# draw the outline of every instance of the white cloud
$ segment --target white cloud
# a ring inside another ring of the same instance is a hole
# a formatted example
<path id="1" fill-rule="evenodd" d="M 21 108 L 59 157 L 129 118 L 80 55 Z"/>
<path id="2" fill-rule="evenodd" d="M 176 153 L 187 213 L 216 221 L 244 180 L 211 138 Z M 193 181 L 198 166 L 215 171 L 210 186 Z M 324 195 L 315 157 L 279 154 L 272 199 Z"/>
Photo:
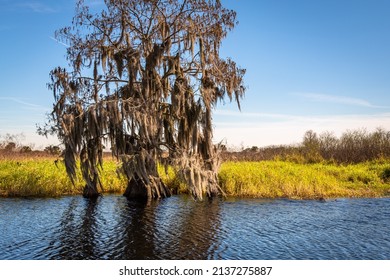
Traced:
<path id="1" fill-rule="evenodd" d="M 224 110 L 218 109 L 219 110 L 215 110 L 214 114 L 218 116 L 236 117 L 239 118 L 264 118 L 276 120 L 301 120 L 302 118 L 306 119 L 305 117 L 293 115 L 281 114 L 268 113 L 250 112 L 244 112 L 228 110 Z"/>
<path id="2" fill-rule="evenodd" d="M 69 47 L 71 47 L 67 44 L 62 42 L 51 36 L 49 36 L 49 38 L 62 45 L 68 48 Z"/>
<path id="3" fill-rule="evenodd" d="M 41 150 L 45 147 L 51 145 L 57 145 L 60 143 L 57 137 L 53 136 L 45 137 L 37 134 L 35 130 L 31 130 L 31 126 L 18 126 L 17 128 L 9 129 L 6 130 L 0 129 L 0 136 L 3 136 L 7 134 L 16 135 L 22 133 L 24 137 L 21 140 L 21 144 L 24 145 L 33 145 L 35 150 L 36 149 L 41 149 Z"/>
<path id="4" fill-rule="evenodd" d="M 292 93 L 292 95 L 302 97 L 309 100 L 316 102 L 326 102 L 339 104 L 355 106 L 374 108 L 390 108 L 389 106 L 381 106 L 375 105 L 366 100 L 358 98 L 354 98 L 342 96 L 329 95 L 325 94 L 311 93 Z"/>
<path id="5" fill-rule="evenodd" d="M 216 118 L 214 136 L 215 143 L 225 139 L 228 145 L 237 146 L 243 145 L 246 146 L 263 146 L 289 144 L 300 143 L 306 130 L 313 130 L 319 133 L 326 131 L 330 131 L 338 135 L 347 130 L 365 128 L 370 131 L 374 130 L 379 127 L 390 130 L 390 113 L 363 115 L 316 116 L 314 117 L 277 114 L 249 113 L 242 113 L 231 111 L 215 111 Z M 218 116 L 234 116 L 234 121 L 225 121 Z M 269 120 L 253 120 L 254 117 L 264 117 L 265 115 Z"/>
<path id="6" fill-rule="evenodd" d="M 17 6 L 21 8 L 25 8 L 37 13 L 53 13 L 57 12 L 57 10 L 53 8 L 39 2 L 35 1 L 29 1 L 31 2 L 26 2 L 18 4 Z"/>
<path id="7" fill-rule="evenodd" d="M 8 133 L 15 134 L 23 133 L 26 137 L 23 143 L 26 144 L 34 143 L 37 147 L 41 145 L 45 146 L 48 144 L 55 143 L 55 140 L 51 139 L 47 139 L 41 136 L 37 135 L 36 130 L 37 132 L 36 123 L 43 123 L 45 119 L 45 115 L 50 109 L 44 106 L 30 102 L 28 98 L 5 97 L 1 95 L 0 100 L 1 104 L 0 117 L 0 135 L 4 135 Z"/>
<path id="8" fill-rule="evenodd" d="M 91 7 L 96 6 L 104 5 L 104 1 L 102 0 L 86 0 L 85 3 L 86 5 Z"/>
<path id="9" fill-rule="evenodd" d="M 36 111 L 48 111 L 51 109 L 37 104 L 36 104 L 25 101 L 26 99 L 11 97 L 0 97 L 0 101 L 1 100 L 11 101 L 19 104 L 24 105 L 24 109 L 28 109 Z"/>

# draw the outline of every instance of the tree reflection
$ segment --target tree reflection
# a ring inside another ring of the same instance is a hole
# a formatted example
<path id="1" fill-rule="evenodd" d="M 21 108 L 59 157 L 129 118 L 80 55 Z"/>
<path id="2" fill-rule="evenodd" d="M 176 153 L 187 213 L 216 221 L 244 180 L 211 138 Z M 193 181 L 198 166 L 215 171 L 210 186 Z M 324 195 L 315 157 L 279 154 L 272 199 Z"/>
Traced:
<path id="1" fill-rule="evenodd" d="M 69 205 L 68 210 L 64 212 L 59 229 L 59 251 L 58 256 L 54 256 L 54 258 L 69 259 L 77 260 L 78 259 L 99 259 L 96 236 L 97 230 L 97 206 L 99 198 L 95 199 L 84 199 L 82 205 L 77 205 L 77 200 L 73 200 Z"/>
<path id="2" fill-rule="evenodd" d="M 203 202 L 195 202 L 191 198 L 177 197 L 174 197 L 157 202 L 153 201 L 148 204 L 141 204 L 133 202 L 129 202 L 126 208 L 121 208 L 127 213 L 121 213 L 124 220 L 121 224 L 126 224 L 123 234 L 123 250 L 120 256 L 116 256 L 122 259 L 210 259 L 215 258 L 214 253 L 217 247 L 220 224 L 219 209 L 219 201 L 216 199 Z"/>
<path id="3" fill-rule="evenodd" d="M 196 203 L 192 198 L 183 196 L 175 196 L 159 201 L 140 202 L 128 200 L 122 197 L 112 197 L 94 200 L 83 200 L 76 198 L 70 202 L 67 210 L 63 213 L 59 228 L 53 237 L 55 252 L 54 259 L 136 259 L 140 260 L 149 259 L 218 259 L 217 249 L 220 248 L 221 232 L 220 209 L 221 201 L 215 199 Z"/>
<path id="4" fill-rule="evenodd" d="M 126 200 L 126 203 L 118 201 L 119 205 L 118 206 L 120 212 L 116 227 L 117 229 L 117 236 L 116 234 L 117 241 L 109 257 L 111 259 L 156 259 L 154 247 L 155 249 L 155 210 L 159 202 L 160 201 L 140 201 Z"/>
<path id="5" fill-rule="evenodd" d="M 180 213 L 173 219 L 176 224 L 176 230 L 172 236 L 168 246 L 163 254 L 164 258 L 171 259 L 211 259 L 215 258 L 214 254 L 215 250 L 218 246 L 220 230 L 220 201 L 217 199 L 208 200 L 200 203 L 187 198 L 182 201 L 187 205 L 184 209 L 182 207 L 178 212 Z"/>

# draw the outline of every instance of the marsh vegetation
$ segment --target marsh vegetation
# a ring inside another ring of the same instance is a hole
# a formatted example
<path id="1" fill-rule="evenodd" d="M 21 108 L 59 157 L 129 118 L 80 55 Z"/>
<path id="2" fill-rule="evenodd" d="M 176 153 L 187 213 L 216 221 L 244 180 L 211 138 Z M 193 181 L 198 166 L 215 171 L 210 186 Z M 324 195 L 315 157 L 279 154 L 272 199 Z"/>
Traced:
<path id="1" fill-rule="evenodd" d="M 333 145 L 328 145 L 325 150 L 323 136 L 330 133 L 318 135 L 312 131 L 306 132 L 300 145 L 262 148 L 249 148 L 239 152 L 223 151 L 223 160 L 218 175 L 218 181 L 221 192 L 226 196 L 245 197 L 312 199 L 317 199 L 335 197 L 381 197 L 390 195 L 390 132 L 380 129 L 370 133 L 363 130 L 345 132 L 340 138 L 334 138 Z M 4 139 L 0 144 L 0 196 L 36 196 L 40 197 L 82 194 L 84 187 L 84 183 L 80 167 L 76 165 L 76 176 L 73 184 L 66 174 L 64 162 L 57 153 L 58 149 L 51 146 L 46 147 L 44 151 L 26 151 L 22 149 L 23 145 L 17 145 L 15 150 L 6 149 L 10 146 Z M 126 189 L 128 181 L 121 171 L 123 162 L 118 160 L 109 153 L 105 153 L 104 160 L 101 171 L 101 180 L 103 187 L 102 193 L 123 193 Z M 188 193 L 188 188 L 185 182 L 174 167 L 158 164 L 157 169 L 159 176 L 169 192 L 175 194 Z"/>
<path id="2" fill-rule="evenodd" d="M 243 197 L 314 199 L 337 197 L 380 197 L 390 195 L 390 161 L 379 160 L 356 164 L 342 165 L 322 163 L 310 164 L 302 164 L 277 160 L 272 161 L 250 162 L 226 162 L 222 163 L 218 176 L 221 189 L 226 196 Z M 56 197 L 64 195 L 77 195 L 82 194 L 84 186 L 80 170 L 76 172 L 75 184 L 72 183 L 66 174 L 64 164 L 59 161 L 56 165 L 53 158 L 34 158 L 0 159 L 0 196 L 23 197 Z M 103 193 L 123 193 L 126 188 L 126 178 L 118 175 L 117 169 L 121 164 L 113 159 L 106 159 L 103 165 L 101 179 L 104 186 Z M 171 166 L 167 170 L 160 164 L 157 171 L 171 193 L 187 193 L 188 189 Z"/>
<path id="3" fill-rule="evenodd" d="M 289 145 L 271 146 L 259 148 L 255 146 L 237 151 L 233 151 L 226 149 L 223 154 L 223 159 L 231 161 L 248 161 L 279 160 L 305 164 L 310 163 L 321 163 L 325 162 L 339 164 L 353 164 L 380 159 L 390 159 L 390 131 L 378 127 L 376 130 L 370 132 L 365 129 L 348 130 L 344 132 L 338 137 L 332 132 L 327 131 L 320 133 L 310 130 L 304 134 L 301 142 L 293 145 Z"/>

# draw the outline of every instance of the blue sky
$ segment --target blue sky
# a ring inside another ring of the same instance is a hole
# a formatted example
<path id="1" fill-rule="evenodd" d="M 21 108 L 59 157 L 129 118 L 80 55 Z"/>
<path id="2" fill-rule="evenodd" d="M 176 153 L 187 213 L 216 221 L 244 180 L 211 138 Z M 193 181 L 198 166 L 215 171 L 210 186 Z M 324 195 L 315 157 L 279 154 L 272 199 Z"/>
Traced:
<path id="1" fill-rule="evenodd" d="M 215 131 L 215 141 L 225 140 L 229 146 L 260 146 L 295 143 L 301 141 L 304 131 L 311 129 L 318 132 L 333 131 L 337 135 L 348 129 L 364 128 L 371 130 L 380 127 L 390 130 L 390 1 L 384 0 L 294 0 L 254 0 L 250 1 L 222 0 L 223 5 L 236 10 L 239 23 L 223 42 L 221 54 L 234 60 L 242 67 L 247 69 L 245 83 L 248 87 L 240 112 L 234 104 L 218 104 L 214 115 Z M 50 70 L 55 67 L 68 65 L 65 59 L 66 47 L 52 39 L 56 29 L 70 24 L 74 10 L 75 0 L 0 0 L 0 35 L 2 39 L 0 47 L 0 135 L 7 133 L 25 133 L 25 143 L 35 143 L 37 148 L 55 140 L 36 136 L 36 124 L 44 122 L 46 112 L 50 111 L 53 100 L 52 95 L 46 88 Z M 89 0 L 90 4 L 98 9 L 103 0 Z"/>

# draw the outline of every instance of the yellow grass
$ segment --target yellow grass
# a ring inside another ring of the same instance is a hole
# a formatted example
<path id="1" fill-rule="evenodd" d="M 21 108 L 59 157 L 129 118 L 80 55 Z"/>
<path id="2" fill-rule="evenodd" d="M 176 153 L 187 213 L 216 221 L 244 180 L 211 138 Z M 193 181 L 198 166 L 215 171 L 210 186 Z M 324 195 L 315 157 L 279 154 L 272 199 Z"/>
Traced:
<path id="1" fill-rule="evenodd" d="M 365 163 L 350 165 L 334 165 L 321 163 L 319 164 L 298 164 L 290 162 L 276 161 L 262 161 L 260 162 L 228 162 L 223 164 L 219 174 L 221 186 L 225 191 L 228 196 L 242 196 L 272 198 L 282 198 L 315 199 L 337 197 L 377 197 L 390 195 L 390 163 Z"/>
<path id="2" fill-rule="evenodd" d="M 64 164 L 60 162 L 56 164 L 54 158 L 24 158 L 22 159 L 0 159 L 0 196 L 19 197 L 29 197 L 33 196 L 40 197 L 54 197 L 64 195 L 77 195 L 82 194 L 84 183 L 79 172 L 74 186 L 65 172 Z M 114 159 L 105 159 L 103 167 L 101 171 L 101 180 L 104 193 L 123 193 L 127 185 L 126 180 L 124 176 L 118 176 L 117 169 L 119 165 Z M 168 174 L 162 167 L 158 167 L 163 181 L 177 192 L 184 188 L 176 177 L 172 168 L 168 168 Z"/>
<path id="3" fill-rule="evenodd" d="M 220 185 L 227 196 L 246 197 L 279 198 L 312 199 L 339 197 L 377 197 L 390 195 L 390 162 L 372 162 L 350 165 L 335 165 L 323 163 L 315 164 L 300 164 L 275 160 L 273 161 L 249 162 L 226 162 L 222 164 L 219 174 Z M 64 166 L 60 163 L 56 165 L 53 158 L 20 158 L 18 159 L 0 159 L 0 196 L 41 197 L 53 197 L 65 195 L 78 195 L 82 193 L 84 184 L 79 174 L 75 185 L 72 184 L 66 174 Z M 123 193 L 126 187 L 126 179 L 117 175 L 116 171 L 118 164 L 114 159 L 105 159 L 101 177 L 105 193 Z M 173 169 L 169 167 L 167 175 L 163 167 L 159 167 L 159 172 L 165 184 L 175 193 L 185 193 L 185 186 L 178 178 Z"/>

